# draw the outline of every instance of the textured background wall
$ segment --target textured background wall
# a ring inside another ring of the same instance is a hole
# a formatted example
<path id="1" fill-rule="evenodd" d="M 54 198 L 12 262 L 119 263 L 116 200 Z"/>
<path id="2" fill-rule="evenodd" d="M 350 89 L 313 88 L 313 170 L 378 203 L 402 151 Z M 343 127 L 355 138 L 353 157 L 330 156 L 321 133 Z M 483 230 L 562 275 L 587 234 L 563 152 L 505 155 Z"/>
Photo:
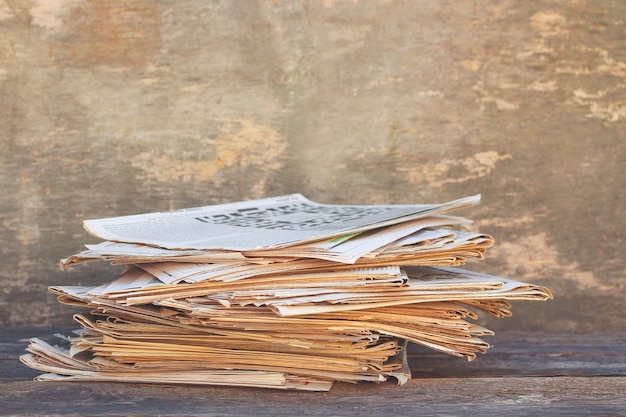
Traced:
<path id="1" fill-rule="evenodd" d="M 59 306 L 46 289 L 49 285 L 103 283 L 118 273 L 102 263 L 61 272 L 57 260 L 81 250 L 84 243 L 93 242 L 81 228 L 83 219 L 204 205 L 297 192 L 320 202 L 372 204 L 440 202 L 482 192 L 483 204 L 463 213 L 476 220 L 475 229 L 494 235 L 497 243 L 484 261 L 471 267 L 488 273 L 548 285 L 557 299 L 544 304 L 515 304 L 513 318 L 488 323 L 491 328 L 586 331 L 625 329 L 626 146 L 626 2 L 618 0 L 465 1 L 359 0 L 280 1 L 136 0 L 0 0 L 0 280 L 0 322 L 3 326 L 25 324 L 68 324 L 73 309 Z"/>

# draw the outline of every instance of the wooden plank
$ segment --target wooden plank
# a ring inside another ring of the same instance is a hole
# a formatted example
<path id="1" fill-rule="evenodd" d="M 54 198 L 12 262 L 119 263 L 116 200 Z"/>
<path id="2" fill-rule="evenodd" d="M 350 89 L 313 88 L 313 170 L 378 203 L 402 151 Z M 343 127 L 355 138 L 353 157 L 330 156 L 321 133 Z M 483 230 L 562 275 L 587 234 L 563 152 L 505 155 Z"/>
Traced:
<path id="1" fill-rule="evenodd" d="M 4 413 L 23 415 L 95 415 L 120 416 L 124 415 L 201 416 L 240 416 L 244 415 L 267 416 L 322 416 L 343 415 L 366 416 L 457 415 L 474 416 L 533 415 L 556 416 L 625 415 L 626 401 L 623 394 L 626 387 L 626 377 L 504 377 L 500 378 L 450 378 L 416 379 L 399 388 L 391 384 L 337 384 L 330 392 L 320 393 L 296 392 L 225 387 L 88 383 L 37 383 L 21 381 L 4 383 L 0 398 Z"/>
<path id="2" fill-rule="evenodd" d="M 414 345 L 409 347 L 409 361 L 414 376 L 425 377 L 482 377 L 517 376 L 626 376 L 626 333 L 563 334 L 516 332 L 499 332 L 494 336 L 484 339 L 493 345 L 485 354 L 470 362 Z"/>
<path id="3" fill-rule="evenodd" d="M 51 327 L 29 326 L 3 327 L 0 332 L 0 382 L 19 381 L 30 381 L 42 372 L 28 368 L 19 361 L 19 356 L 25 353 L 29 338 L 36 337 L 45 336 L 57 333 L 68 334 L 78 326 L 68 327 L 63 327 L 59 326 Z"/>
<path id="4" fill-rule="evenodd" d="M 319 393 L 224 387 L 99 383 L 48 383 L 31 381 L 39 373 L 21 365 L 17 359 L 26 346 L 29 337 L 68 332 L 66 328 L 3 328 L 0 337 L 0 415 L 94 415 L 232 416 L 249 415 L 268 416 L 389 415 L 446 415 L 487 416 L 515 415 L 576 416 L 626 415 L 626 401 L 623 393 L 626 388 L 626 334 L 584 334 L 580 335 L 514 332 L 503 332 L 490 339 L 495 346 L 485 355 L 470 363 L 463 360 L 416 347 L 410 349 L 411 368 L 415 378 L 400 387 L 391 383 L 377 384 L 355 384 L 337 383 L 330 392 Z"/>
<path id="5" fill-rule="evenodd" d="M 469 377 L 529 376 L 626 376 L 626 333 L 555 334 L 540 332 L 535 333 L 521 332 L 500 332 L 494 336 L 485 339 L 494 346 L 485 354 L 471 362 L 415 345 L 409 346 L 409 362 L 414 377 L 433 378 Z M 14 327 L 3 329 L 0 339 L 0 357 L 2 369 L 0 381 L 19 380 L 30 380 L 39 373 L 23 366 L 16 360 L 28 345 L 28 338 L 56 333 L 66 334 L 75 328 L 59 327 L 48 328 L 30 327 Z"/>

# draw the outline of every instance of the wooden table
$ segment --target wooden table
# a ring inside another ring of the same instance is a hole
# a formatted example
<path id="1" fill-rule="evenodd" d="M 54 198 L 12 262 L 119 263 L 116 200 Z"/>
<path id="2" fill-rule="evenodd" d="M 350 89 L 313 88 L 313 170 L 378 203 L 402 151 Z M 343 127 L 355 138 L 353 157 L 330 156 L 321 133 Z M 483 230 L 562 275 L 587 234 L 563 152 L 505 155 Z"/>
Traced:
<path id="1" fill-rule="evenodd" d="M 0 414 L 36 416 L 48 415 L 69 416 L 305 416 L 409 416 L 420 415 L 443 416 L 530 416 L 626 416 L 626 334 L 556 334 L 513 332 L 501 332 L 487 339 L 494 347 L 472 363 L 412 345 L 409 351 L 413 379 L 401 387 L 392 383 L 374 384 L 358 384 L 336 383 L 330 392 L 321 393 L 226 387 L 64 382 L 33 382 L 38 372 L 25 367 L 17 359 L 23 353 L 29 338 L 68 330 L 61 328 L 1 328 L 0 345 Z"/>

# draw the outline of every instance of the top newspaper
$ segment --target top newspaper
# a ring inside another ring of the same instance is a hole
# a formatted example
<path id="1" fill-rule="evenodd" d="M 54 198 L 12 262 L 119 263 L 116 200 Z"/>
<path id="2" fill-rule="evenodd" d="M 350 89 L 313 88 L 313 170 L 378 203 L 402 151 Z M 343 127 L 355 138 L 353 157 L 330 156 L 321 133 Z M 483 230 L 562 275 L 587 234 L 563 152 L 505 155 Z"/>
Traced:
<path id="1" fill-rule="evenodd" d="M 247 251 L 278 248 L 352 234 L 445 212 L 475 204 L 480 201 L 480 194 L 440 204 L 400 205 L 335 205 L 316 203 L 299 194 L 291 194 L 278 197 L 178 210 L 99 219 L 85 220 L 83 226 L 92 236 L 111 241 L 141 244 L 179 250 L 220 250 Z"/>

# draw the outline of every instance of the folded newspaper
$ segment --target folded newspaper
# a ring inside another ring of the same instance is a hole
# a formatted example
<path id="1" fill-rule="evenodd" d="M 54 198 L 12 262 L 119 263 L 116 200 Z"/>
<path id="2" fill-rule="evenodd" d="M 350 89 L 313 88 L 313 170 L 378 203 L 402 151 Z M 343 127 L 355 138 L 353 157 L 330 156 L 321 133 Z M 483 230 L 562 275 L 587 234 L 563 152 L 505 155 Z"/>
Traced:
<path id="1" fill-rule="evenodd" d="M 329 390 L 334 382 L 382 382 L 391 379 L 402 385 L 411 378 L 406 353 L 409 342 L 470 360 L 490 347 L 482 338 L 494 333 L 476 323 L 479 311 L 498 317 L 511 316 L 511 302 L 552 299 L 549 288 L 458 268 L 471 259 L 482 259 L 494 242 L 490 235 L 460 230 L 472 221 L 447 213 L 479 203 L 479 194 L 442 204 L 364 206 L 319 204 L 295 194 L 272 198 L 180 210 L 83 221 L 86 231 L 103 241 L 60 261 L 62 269 L 85 262 L 102 261 L 124 266 L 121 276 L 95 287 L 57 286 L 49 288 L 61 303 L 82 309 L 74 317 L 79 328 L 72 334 L 32 339 L 21 362 L 45 373 L 36 378 L 43 381 L 98 381 L 222 385 L 322 391 Z"/>

